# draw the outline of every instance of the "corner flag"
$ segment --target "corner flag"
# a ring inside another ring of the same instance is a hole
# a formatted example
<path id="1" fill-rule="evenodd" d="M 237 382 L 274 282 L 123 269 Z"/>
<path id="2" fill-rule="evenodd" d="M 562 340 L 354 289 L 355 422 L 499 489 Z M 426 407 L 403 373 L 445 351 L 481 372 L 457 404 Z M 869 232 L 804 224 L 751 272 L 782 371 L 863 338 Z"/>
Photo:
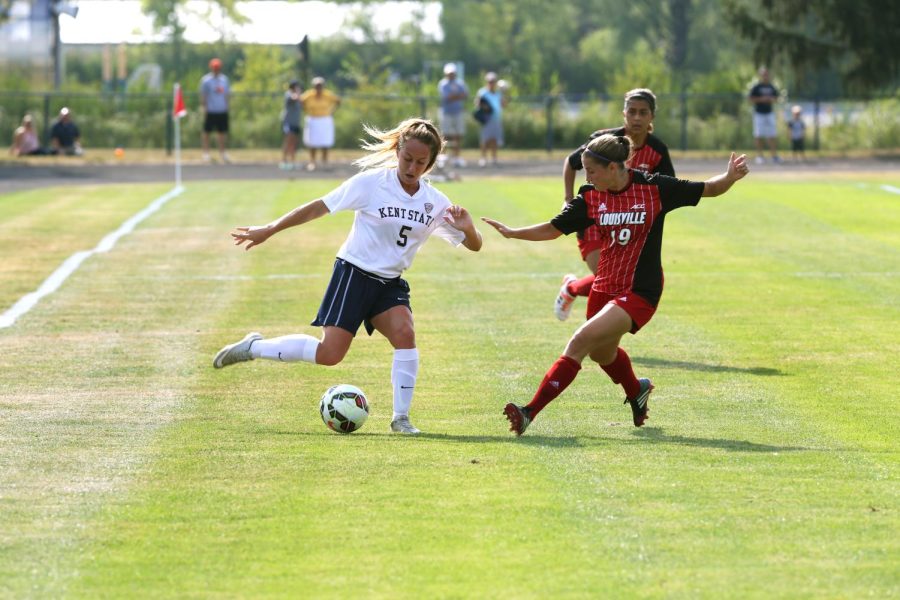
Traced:
<path id="1" fill-rule="evenodd" d="M 180 188 L 182 183 L 181 153 L 180 126 L 180 119 L 188 114 L 187 112 L 180 83 L 174 83 L 173 104 L 174 139 L 175 153 L 175 180 L 176 188 Z"/>
<path id="2" fill-rule="evenodd" d="M 187 111 L 185 105 L 182 90 L 180 84 L 176 83 L 174 86 L 173 113 L 173 117 L 177 119 L 181 118 L 187 115 Z"/>

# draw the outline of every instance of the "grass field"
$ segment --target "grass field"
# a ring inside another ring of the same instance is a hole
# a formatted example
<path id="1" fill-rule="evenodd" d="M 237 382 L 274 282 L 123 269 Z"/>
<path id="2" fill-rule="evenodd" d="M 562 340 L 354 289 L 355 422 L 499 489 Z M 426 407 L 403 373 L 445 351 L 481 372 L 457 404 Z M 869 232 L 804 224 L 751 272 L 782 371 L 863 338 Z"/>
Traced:
<path id="1" fill-rule="evenodd" d="M 426 434 L 413 439 L 389 434 L 391 349 L 383 338 L 360 335 L 344 364 L 330 368 L 257 361 L 216 372 L 210 367 L 215 350 L 255 329 L 267 335 L 308 332 L 351 215 L 339 214 L 283 234 L 249 253 L 232 248 L 226 232 L 234 225 L 262 223 L 334 187 L 335 181 L 196 183 L 107 252 L 91 257 L 57 290 L 0 335 L 0 596 L 9 598 L 194 597 L 583 598 L 884 598 L 900 596 L 900 532 L 898 471 L 900 424 L 896 394 L 900 344 L 900 197 L 880 186 L 899 186 L 896 175 L 831 178 L 748 178 L 725 196 L 670 215 L 665 240 L 666 291 L 655 319 L 638 335 L 624 340 L 639 375 L 654 378 L 648 425 L 634 429 L 620 389 L 590 364 L 519 440 L 509 435 L 500 409 L 508 401 L 526 402 L 580 320 L 555 321 L 551 308 L 562 273 L 582 270 L 572 238 L 537 244 L 505 240 L 484 225 L 485 247 L 478 255 L 432 240 L 408 272 L 422 363 L 412 415 Z M 0 196 L 0 312 L 34 289 L 69 255 L 88 248 L 169 189 L 161 184 L 43 189 Z M 561 188 L 556 179 L 492 179 L 443 185 L 442 189 L 473 212 L 517 226 L 555 215 Z M 315 410 L 322 391 L 342 381 L 366 390 L 374 412 L 362 431 L 344 437 L 326 430 Z"/>

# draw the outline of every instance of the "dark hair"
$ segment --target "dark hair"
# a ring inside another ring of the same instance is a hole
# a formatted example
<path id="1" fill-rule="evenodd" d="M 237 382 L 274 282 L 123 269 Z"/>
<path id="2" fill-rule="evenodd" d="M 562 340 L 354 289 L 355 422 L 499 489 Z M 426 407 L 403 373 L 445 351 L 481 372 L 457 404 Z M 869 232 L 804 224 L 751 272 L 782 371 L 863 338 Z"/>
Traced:
<path id="1" fill-rule="evenodd" d="M 632 154 L 632 148 L 630 139 L 623 136 L 617 136 L 610 134 L 604 134 L 590 141 L 584 151 L 582 157 L 589 157 L 592 161 L 606 164 L 611 163 L 618 163 L 624 167 L 624 163 L 630 159 Z"/>
<path id="2" fill-rule="evenodd" d="M 656 107 L 656 96 L 650 89 L 644 88 L 637 88 L 626 92 L 624 98 L 625 106 L 627 107 L 628 102 L 634 100 L 641 100 L 647 103 L 649 106 L 651 113 L 655 115 Z"/>

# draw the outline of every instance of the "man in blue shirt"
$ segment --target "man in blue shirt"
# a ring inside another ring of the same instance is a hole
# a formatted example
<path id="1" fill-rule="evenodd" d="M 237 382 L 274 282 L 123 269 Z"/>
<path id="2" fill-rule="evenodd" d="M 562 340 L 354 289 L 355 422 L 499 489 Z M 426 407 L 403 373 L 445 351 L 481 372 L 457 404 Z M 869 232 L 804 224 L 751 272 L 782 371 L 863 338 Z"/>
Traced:
<path id="1" fill-rule="evenodd" d="M 468 97 L 468 89 L 463 81 L 457 80 L 457 67 L 455 63 L 448 63 L 443 67 L 444 78 L 439 81 L 438 88 L 440 99 L 440 121 L 442 132 L 449 146 L 455 166 L 464 167 L 464 162 L 460 155 L 462 139 L 465 133 L 465 101 Z"/>
<path id="2" fill-rule="evenodd" d="M 222 66 L 221 60 L 217 58 L 212 58 L 209 63 L 210 71 L 201 79 L 200 90 L 201 109 L 204 115 L 202 139 L 203 158 L 207 163 L 210 159 L 209 154 L 209 134 L 212 130 L 217 132 L 219 149 L 222 161 L 226 163 L 230 161 L 225 149 L 229 130 L 229 106 L 231 93 L 229 79 L 221 72 Z"/>

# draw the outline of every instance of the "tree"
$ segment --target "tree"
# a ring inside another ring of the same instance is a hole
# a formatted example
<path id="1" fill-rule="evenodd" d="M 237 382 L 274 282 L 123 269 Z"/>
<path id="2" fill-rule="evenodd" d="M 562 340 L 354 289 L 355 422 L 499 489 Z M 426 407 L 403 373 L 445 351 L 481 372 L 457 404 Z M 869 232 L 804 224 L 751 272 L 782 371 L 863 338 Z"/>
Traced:
<path id="1" fill-rule="evenodd" d="M 725 0 L 726 15 L 737 33 L 752 43 L 757 64 L 771 64 L 776 58 L 791 66 L 800 76 L 825 68 L 833 68 L 839 72 L 850 90 L 864 92 L 878 91 L 887 87 L 895 91 L 900 73 L 900 42 L 897 33 L 900 29 L 900 13 L 892 3 L 881 0 L 831 0 L 827 2 L 810 2 L 806 0 Z"/>
<path id="2" fill-rule="evenodd" d="M 180 79 L 183 72 L 181 61 L 183 37 L 185 31 L 185 27 L 179 15 L 179 11 L 187 4 L 187 0 L 142 0 L 142 9 L 144 13 L 152 17 L 155 27 L 169 36 L 172 42 L 173 58 L 176 79 Z M 236 0 L 212 0 L 230 20 L 236 23 L 244 23 L 248 20 L 236 10 Z"/>

